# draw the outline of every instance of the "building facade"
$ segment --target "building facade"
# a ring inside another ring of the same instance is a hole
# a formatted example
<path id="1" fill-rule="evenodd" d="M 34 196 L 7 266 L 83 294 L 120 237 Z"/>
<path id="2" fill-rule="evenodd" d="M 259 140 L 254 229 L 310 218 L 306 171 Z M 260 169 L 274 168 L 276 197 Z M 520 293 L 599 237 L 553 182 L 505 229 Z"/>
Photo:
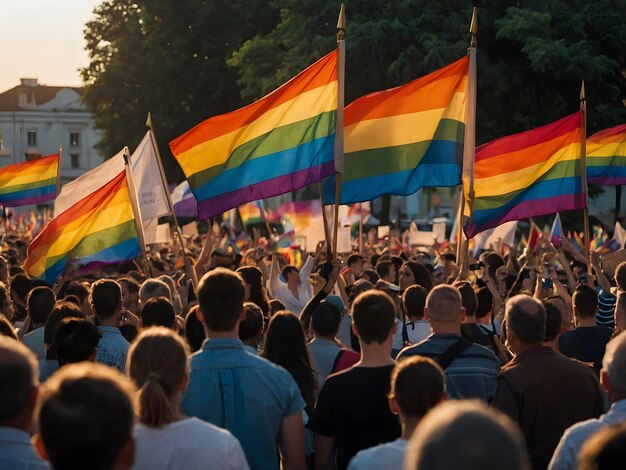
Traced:
<path id="1" fill-rule="evenodd" d="M 39 157 L 56 153 L 62 148 L 61 182 L 66 183 L 101 163 L 103 159 L 95 147 L 100 136 L 94 126 L 94 118 L 81 100 L 79 88 L 40 85 L 36 78 L 22 78 L 20 85 L 0 93 L 0 167 L 31 160 Z"/>

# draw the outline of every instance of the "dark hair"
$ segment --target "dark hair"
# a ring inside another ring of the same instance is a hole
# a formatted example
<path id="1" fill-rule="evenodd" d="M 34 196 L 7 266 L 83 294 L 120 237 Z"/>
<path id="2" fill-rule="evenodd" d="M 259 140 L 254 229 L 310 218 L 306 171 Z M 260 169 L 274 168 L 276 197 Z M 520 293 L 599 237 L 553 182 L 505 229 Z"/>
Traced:
<path id="1" fill-rule="evenodd" d="M 375 267 L 376 271 L 381 278 L 383 278 L 388 275 L 391 272 L 392 266 L 395 270 L 395 267 L 393 262 L 389 260 L 384 260 L 378 262 Z"/>
<path id="2" fill-rule="evenodd" d="M 419 285 L 412 285 L 407 288 L 402 295 L 402 306 L 406 316 L 411 319 L 422 319 L 424 316 L 424 309 L 428 293 L 425 288 Z"/>
<path id="3" fill-rule="evenodd" d="M 239 339 L 243 341 L 255 338 L 261 331 L 263 327 L 264 321 L 263 313 L 259 306 L 251 302 L 245 302 L 244 306 L 246 313 L 245 319 L 240 322 L 239 327 Z"/>
<path id="4" fill-rule="evenodd" d="M 142 306 L 141 311 L 141 319 L 144 327 L 157 326 L 163 326 L 169 328 L 173 328 L 176 323 L 176 317 L 173 306 L 169 299 L 163 296 L 148 299 Z"/>
<path id="5" fill-rule="evenodd" d="M 120 333 L 128 342 L 132 344 L 138 336 L 139 332 L 138 328 L 132 323 L 128 323 L 119 326 Z"/>
<path id="6" fill-rule="evenodd" d="M 431 359 L 419 356 L 414 356 L 401 361 L 394 368 L 391 378 L 391 389 L 394 396 L 402 413 L 408 417 L 422 417 L 445 397 L 445 374 L 439 365 Z"/>
<path id="7" fill-rule="evenodd" d="M 487 271 L 491 279 L 496 279 L 496 272 L 498 268 L 505 265 L 505 262 L 499 254 L 492 252 L 484 253 L 480 256 L 480 260 L 486 265 Z"/>
<path id="8" fill-rule="evenodd" d="M 6 336 L 0 336 L 0 370 L 0 410 L 0 424 L 4 425 L 4 422 L 18 416 L 26 407 L 33 387 L 38 383 L 38 367 L 37 360 L 33 353 L 22 343 Z"/>
<path id="9" fill-rule="evenodd" d="M 276 299 L 271 299 L 269 302 L 270 310 L 270 314 L 272 315 L 278 312 L 278 311 L 285 310 L 285 306 L 280 300 Z"/>
<path id="10" fill-rule="evenodd" d="M 190 310 L 185 319 L 184 330 L 184 335 L 189 345 L 192 352 L 196 352 L 201 348 L 202 344 L 206 338 L 206 334 L 203 325 L 197 317 L 197 312 L 198 306 L 194 305 Z"/>
<path id="11" fill-rule="evenodd" d="M 614 276 L 617 287 L 622 291 L 626 291 L 626 262 L 622 262 L 616 268 Z"/>
<path id="12" fill-rule="evenodd" d="M 74 281 L 71 281 L 67 286 L 64 297 L 68 295 L 75 295 L 80 300 L 81 304 L 88 298 L 90 292 L 88 288 L 82 283 Z"/>
<path id="13" fill-rule="evenodd" d="M 598 304 L 598 295 L 595 289 L 587 285 L 578 285 L 572 296 L 572 306 L 576 309 L 578 317 L 590 318 L 595 316 Z"/>
<path id="14" fill-rule="evenodd" d="M 1 280 L 0 283 L 0 309 L 8 302 L 10 301 L 8 288 L 7 287 Z"/>
<path id="15" fill-rule="evenodd" d="M 466 281 L 457 281 L 452 285 L 457 288 L 461 294 L 463 307 L 465 308 L 466 314 L 467 316 L 474 317 L 476 314 L 478 303 L 475 291 L 470 283 Z"/>
<path id="16" fill-rule="evenodd" d="M 118 276 L 117 281 L 120 285 L 120 287 L 123 283 L 127 284 L 126 289 L 127 287 L 128 292 L 132 294 L 137 294 L 139 293 L 140 285 L 138 281 L 132 277 L 128 275 L 124 275 L 124 276 L 119 277 Z"/>
<path id="17" fill-rule="evenodd" d="M 104 279 L 96 281 L 92 286 L 91 299 L 94 312 L 98 317 L 104 320 L 112 318 L 121 306 L 122 304 L 121 300 L 122 294 L 120 285 L 116 281 Z"/>
<path id="18" fill-rule="evenodd" d="M 351 265 L 363 260 L 363 258 L 361 255 L 357 254 L 352 254 L 348 256 L 346 264 L 349 268 Z"/>
<path id="19" fill-rule="evenodd" d="M 81 318 L 72 317 L 62 319 L 59 324 L 54 336 L 54 342 L 56 350 L 56 355 L 60 366 L 67 364 L 80 362 L 88 360 L 95 351 L 99 341 L 102 336 L 97 327 L 87 319 Z"/>
<path id="20" fill-rule="evenodd" d="M 320 336 L 327 337 L 333 337 L 337 334 L 341 321 L 341 313 L 338 307 L 331 302 L 325 301 L 321 301 L 313 310 L 311 318 L 311 325 L 315 333 Z"/>
<path id="21" fill-rule="evenodd" d="M 393 301 L 389 295 L 381 291 L 375 290 L 370 290 L 361 294 L 357 297 L 352 305 L 352 317 L 359 335 L 360 341 L 367 344 L 375 342 L 382 344 L 388 337 L 395 322 L 395 306 Z"/>
<path id="22" fill-rule="evenodd" d="M 315 372 L 311 365 L 309 354 L 306 345 L 304 331 L 298 318 L 292 313 L 288 311 L 282 311 L 276 313 L 270 320 L 265 337 L 264 347 L 261 356 L 284 368 L 291 374 L 299 388 L 305 402 L 311 409 L 314 405 L 314 392 L 317 386 Z"/>
<path id="23" fill-rule="evenodd" d="M 72 468 L 87 468 L 99 470 L 111 469 L 124 445 L 132 438 L 134 415 L 132 400 L 133 389 L 127 378 L 112 368 L 100 364 L 82 363 L 68 366 L 61 369 L 50 378 L 42 387 L 38 409 L 39 432 L 52 467 L 59 470 Z"/>
<path id="24" fill-rule="evenodd" d="M 431 276 L 427 268 L 423 265 L 417 262 L 411 261 L 407 261 L 401 266 L 409 268 L 412 272 L 415 279 L 415 284 L 418 284 L 424 287 L 428 291 L 432 290 L 433 284 Z"/>
<path id="25" fill-rule="evenodd" d="M 242 313 L 245 293 L 243 281 L 239 275 L 225 268 L 217 268 L 204 276 L 199 284 L 198 291 L 199 308 L 204 318 L 204 322 L 209 329 L 213 331 L 228 331 L 234 328 Z"/>
<path id="26" fill-rule="evenodd" d="M 281 272 L 281 275 L 286 283 L 286 279 L 287 280 L 289 273 L 294 272 L 298 272 L 298 270 L 295 266 L 291 265 L 287 265 L 285 266 L 284 266 Z"/>
<path id="27" fill-rule="evenodd" d="M 551 341 L 555 339 L 560 332 L 562 328 L 563 319 L 561 313 L 558 308 L 550 302 L 544 301 L 543 304 L 546 314 L 546 326 L 545 330 L 544 341 Z"/>
<path id="28" fill-rule="evenodd" d="M 270 312 L 270 308 L 263 285 L 264 284 L 262 271 L 258 268 L 254 266 L 241 266 L 236 271 L 243 279 L 249 287 L 250 296 L 249 297 L 249 301 L 260 307 L 264 317 L 269 317 Z"/>
<path id="29" fill-rule="evenodd" d="M 545 337 L 546 323 L 546 312 L 542 304 L 535 299 L 527 295 L 522 294 L 514 297 L 507 302 L 506 307 L 506 320 L 508 326 L 520 340 L 526 343 L 534 344 L 543 342 Z"/>
<path id="30" fill-rule="evenodd" d="M 371 255 L 370 259 L 370 263 L 372 266 L 376 266 L 379 261 L 382 257 L 383 256 L 378 254 L 374 253 L 376 254 Z"/>
<path id="31" fill-rule="evenodd" d="M 80 307 L 70 302 L 62 300 L 61 301 L 57 301 L 47 320 L 44 331 L 44 343 L 50 346 L 47 352 L 47 359 L 56 359 L 56 350 L 54 340 L 57 328 L 61 321 L 65 318 L 75 317 L 76 318 L 86 318 Z"/>
<path id="32" fill-rule="evenodd" d="M 522 288 L 524 279 L 528 278 L 532 269 L 528 267 L 525 267 L 519 271 L 507 295 L 508 298 L 511 298 L 522 293 Z"/>
<path id="33" fill-rule="evenodd" d="M 27 297 L 28 312 L 31 317 L 34 324 L 44 324 L 48 318 L 55 305 L 56 300 L 54 292 L 48 287 L 43 287 L 39 286 L 31 290 Z"/>
<path id="34" fill-rule="evenodd" d="M 371 269 L 366 269 L 368 270 L 364 270 L 361 276 L 361 279 L 364 279 L 370 281 L 368 282 L 376 283 L 380 278 L 380 277 L 376 271 Z"/>
<path id="35" fill-rule="evenodd" d="M 394 255 L 389 258 L 396 268 L 398 271 L 405 262 L 405 258 L 404 260 L 402 257 L 395 255 Z"/>
<path id="36" fill-rule="evenodd" d="M 30 290 L 32 281 L 26 274 L 18 273 L 12 279 L 10 285 L 10 290 L 15 293 L 20 300 L 25 301 L 26 297 Z"/>
<path id="37" fill-rule="evenodd" d="M 587 264 L 582 261 L 578 260 L 579 259 L 574 259 L 571 263 L 571 269 L 573 270 L 576 268 L 578 268 L 586 272 L 587 270 Z"/>
<path id="38" fill-rule="evenodd" d="M 5 336 L 13 339 L 18 340 L 18 338 L 12 325 L 8 320 L 8 319 L 1 315 L 0 316 L 0 334 L 1 336 Z"/>
<path id="39" fill-rule="evenodd" d="M 481 319 L 486 317 L 492 309 L 493 303 L 493 297 L 488 287 L 482 287 L 475 293 L 477 302 L 477 306 L 475 315 L 476 319 Z"/>

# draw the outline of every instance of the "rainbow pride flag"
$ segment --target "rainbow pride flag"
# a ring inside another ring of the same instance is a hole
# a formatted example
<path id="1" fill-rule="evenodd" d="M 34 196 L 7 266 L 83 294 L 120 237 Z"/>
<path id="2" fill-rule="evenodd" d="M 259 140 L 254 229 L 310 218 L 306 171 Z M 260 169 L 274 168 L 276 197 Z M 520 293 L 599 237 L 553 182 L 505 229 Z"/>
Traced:
<path id="1" fill-rule="evenodd" d="M 45 280 L 52 285 L 57 277 L 62 274 L 70 261 L 80 263 L 80 271 L 86 271 L 108 264 L 113 264 L 136 257 L 141 253 L 125 172 L 121 172 L 118 176 L 53 219 L 29 245 L 27 258 L 24 264 L 24 269 L 30 276 Z"/>
<path id="2" fill-rule="evenodd" d="M 587 205 L 583 194 L 580 173 L 580 161 L 583 114 L 578 112 L 550 124 L 532 130 L 498 139 L 478 147 L 475 154 L 473 211 L 463 229 L 469 239 L 480 232 L 508 221 L 550 214 L 564 210 L 583 209 Z"/>
<path id="3" fill-rule="evenodd" d="M 345 204 L 372 200 L 384 194 L 409 195 L 424 187 L 447 187 L 461 184 L 469 60 L 467 56 L 439 70 L 401 86 L 361 97 L 345 108 L 344 119 L 344 168 L 342 179 L 340 203 Z M 327 179 L 324 188 L 324 202 L 329 205 L 335 201 L 335 177 Z"/>
<path id="4" fill-rule="evenodd" d="M 614 186 L 626 184 L 626 124 L 625 124 L 600 131 L 587 138 L 587 158 L 586 162 L 587 168 L 587 180 L 589 184 L 594 184 Z"/>
<path id="5" fill-rule="evenodd" d="M 14 207 L 44 202 L 55 199 L 57 189 L 56 185 L 59 166 L 59 154 L 54 154 L 26 162 L 9 165 L 0 169 L 0 204 L 7 207 Z"/>
<path id="6" fill-rule="evenodd" d="M 239 213 L 244 227 L 249 224 L 260 224 L 264 222 L 263 215 L 261 209 L 262 200 L 249 203 L 243 204 L 239 207 Z"/>
<path id="7" fill-rule="evenodd" d="M 199 219 L 205 219 L 247 202 L 287 193 L 319 180 L 334 173 L 334 146 L 338 92 L 338 53 L 336 49 L 262 99 L 236 111 L 207 119 L 170 143 L 172 152 L 182 168 L 198 203 Z"/>
<path id="8" fill-rule="evenodd" d="M 282 204 L 274 213 L 274 217 L 282 219 L 283 225 L 290 225 L 297 233 L 307 228 L 311 223 L 312 219 L 322 216 L 322 209 L 320 199 L 315 200 L 290 202 Z"/>

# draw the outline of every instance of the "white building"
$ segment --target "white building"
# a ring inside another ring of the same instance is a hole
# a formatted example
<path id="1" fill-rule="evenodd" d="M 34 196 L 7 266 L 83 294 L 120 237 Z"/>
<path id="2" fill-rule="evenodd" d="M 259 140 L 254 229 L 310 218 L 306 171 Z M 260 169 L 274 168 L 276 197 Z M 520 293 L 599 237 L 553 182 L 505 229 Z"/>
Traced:
<path id="1" fill-rule="evenodd" d="M 103 159 L 95 147 L 100 136 L 94 127 L 94 118 L 81 100 L 79 88 L 39 85 L 37 78 L 21 78 L 21 84 L 0 94 L 0 167 L 15 163 L 25 162 L 39 157 L 57 153 L 62 146 L 61 183 L 70 181 L 88 170 L 102 163 Z"/>

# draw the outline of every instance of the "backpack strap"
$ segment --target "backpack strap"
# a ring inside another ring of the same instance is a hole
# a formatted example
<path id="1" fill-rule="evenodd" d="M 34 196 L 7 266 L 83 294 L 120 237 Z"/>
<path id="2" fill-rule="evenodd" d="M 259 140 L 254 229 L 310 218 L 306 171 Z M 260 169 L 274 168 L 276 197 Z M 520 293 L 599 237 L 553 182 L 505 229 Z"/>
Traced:
<path id="1" fill-rule="evenodd" d="M 440 355 L 436 359 L 442 369 L 446 370 L 449 365 L 467 349 L 474 343 L 462 337 L 457 341 L 450 346 Z"/>

